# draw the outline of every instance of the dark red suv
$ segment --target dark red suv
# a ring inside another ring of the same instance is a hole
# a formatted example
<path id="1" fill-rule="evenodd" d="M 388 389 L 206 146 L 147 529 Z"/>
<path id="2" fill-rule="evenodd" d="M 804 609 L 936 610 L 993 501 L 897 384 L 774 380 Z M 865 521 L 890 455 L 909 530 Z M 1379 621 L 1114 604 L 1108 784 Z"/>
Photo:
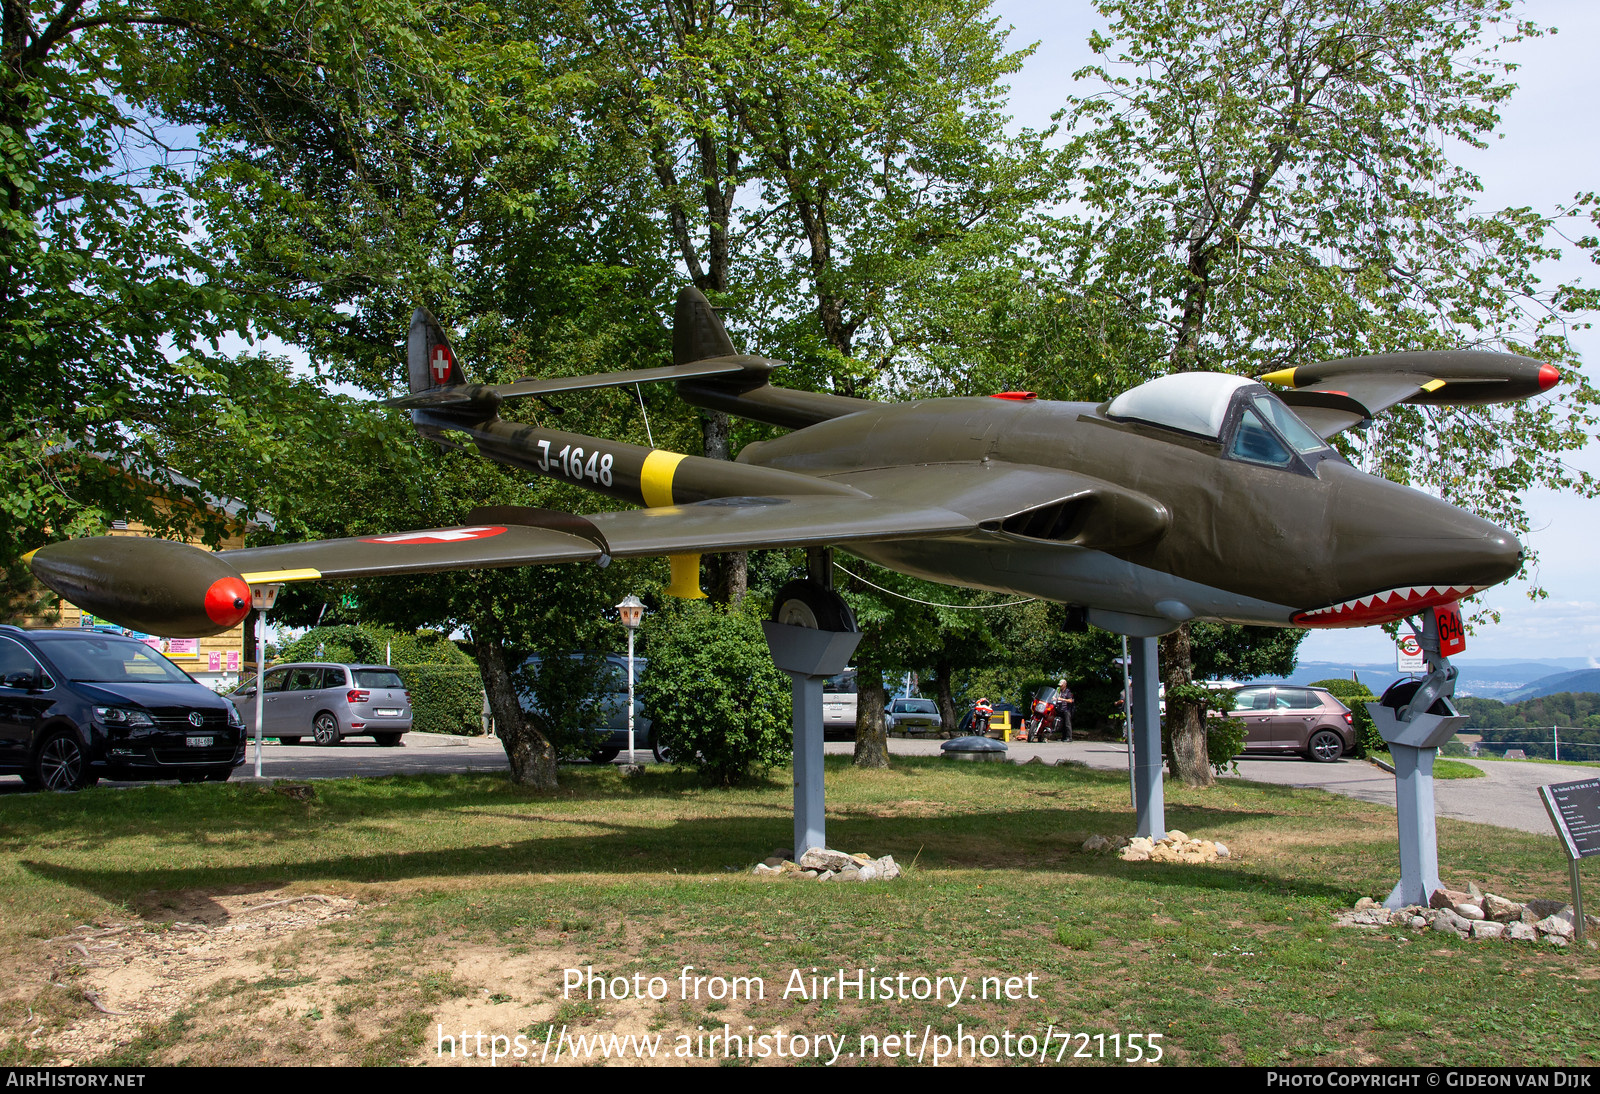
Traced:
<path id="1" fill-rule="evenodd" d="M 1355 748 L 1353 717 L 1349 709 L 1325 689 L 1299 686 L 1248 685 L 1234 690 L 1235 704 L 1230 716 L 1241 718 L 1247 726 L 1246 750 L 1260 752 L 1298 752 L 1315 761 L 1331 763 Z"/>

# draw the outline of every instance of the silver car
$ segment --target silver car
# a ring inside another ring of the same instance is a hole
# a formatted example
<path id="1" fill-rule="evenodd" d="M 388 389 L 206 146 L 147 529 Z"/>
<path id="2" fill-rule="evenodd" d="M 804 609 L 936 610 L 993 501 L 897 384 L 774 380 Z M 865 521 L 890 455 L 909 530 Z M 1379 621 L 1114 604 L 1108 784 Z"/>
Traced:
<path id="1" fill-rule="evenodd" d="M 382 746 L 399 746 L 402 735 L 412 728 L 413 715 L 409 694 L 396 671 L 389 666 L 310 663 L 281 665 L 268 670 L 264 680 L 262 737 L 276 737 L 284 744 L 298 744 L 303 736 L 312 736 L 318 745 L 332 745 L 347 737 L 369 736 Z M 252 677 L 227 696 L 238 709 L 251 737 L 255 733 L 256 683 Z"/>

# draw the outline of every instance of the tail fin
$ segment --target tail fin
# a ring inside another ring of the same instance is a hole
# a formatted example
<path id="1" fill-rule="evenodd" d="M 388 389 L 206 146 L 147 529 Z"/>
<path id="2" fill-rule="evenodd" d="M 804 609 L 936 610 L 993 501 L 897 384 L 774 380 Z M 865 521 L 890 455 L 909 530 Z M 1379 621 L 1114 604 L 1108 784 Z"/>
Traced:
<path id="1" fill-rule="evenodd" d="M 696 287 L 688 286 L 681 290 L 676 299 L 673 326 L 673 360 L 675 365 L 683 365 L 708 359 L 735 356 L 736 351 L 723 325 L 705 296 Z"/>
<path id="2" fill-rule="evenodd" d="M 466 383 L 465 375 L 440 324 L 426 308 L 418 307 L 413 315 L 408 338 L 407 359 L 410 392 L 417 394 Z"/>

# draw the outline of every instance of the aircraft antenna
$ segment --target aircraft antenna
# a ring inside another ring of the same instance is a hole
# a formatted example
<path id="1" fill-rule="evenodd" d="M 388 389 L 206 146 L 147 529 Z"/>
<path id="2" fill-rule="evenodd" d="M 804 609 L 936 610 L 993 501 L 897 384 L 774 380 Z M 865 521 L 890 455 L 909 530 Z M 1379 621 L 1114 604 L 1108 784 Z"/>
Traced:
<path id="1" fill-rule="evenodd" d="M 635 383 L 636 395 L 638 399 L 647 433 L 647 439 L 651 448 L 654 448 L 653 437 L 648 417 L 648 413 L 643 399 L 641 387 L 639 383 Z"/>
<path id="2" fill-rule="evenodd" d="M 967 610 L 1006 608 L 1031 602 L 1038 599 L 1034 596 L 997 604 L 976 604 L 962 605 L 934 602 L 909 596 L 877 584 L 849 570 L 835 560 L 834 566 L 842 572 L 860 582 L 880 591 L 907 601 L 933 607 Z"/>

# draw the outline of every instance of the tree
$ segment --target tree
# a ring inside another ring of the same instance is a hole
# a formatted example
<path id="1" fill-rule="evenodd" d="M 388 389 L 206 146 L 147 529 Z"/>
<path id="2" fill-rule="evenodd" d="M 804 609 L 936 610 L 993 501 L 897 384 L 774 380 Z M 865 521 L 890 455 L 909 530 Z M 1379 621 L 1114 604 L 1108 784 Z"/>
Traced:
<path id="1" fill-rule="evenodd" d="M 606 135 L 586 129 L 576 105 L 593 82 L 549 46 L 566 13 L 534 5 L 505 7 L 489 20 L 444 6 L 412 10 L 377 5 L 298 12 L 295 25 L 270 8 L 260 20 L 280 33 L 293 24 L 300 55 L 195 50 L 165 54 L 162 109 L 201 131 L 218 246 L 239 284 L 281 303 L 284 334 L 309 352 L 321 375 L 389 395 L 404 372 L 401 344 L 412 308 L 423 302 L 460 331 L 456 345 L 475 378 L 498 383 L 529 375 L 583 373 L 658 363 L 666 345 L 656 309 L 668 291 L 659 237 L 644 210 L 636 173 L 619 169 Z M 420 441 L 401 416 L 334 402 L 342 421 L 326 432 L 305 421 L 260 419 L 246 406 L 231 420 L 207 421 L 178 455 L 197 461 L 259 431 L 289 448 L 253 488 L 269 509 L 285 508 L 280 534 L 334 536 L 458 522 L 486 502 L 592 508 L 595 499 L 550 482 L 529 485 L 508 469 Z M 401 626 L 433 625 L 468 632 L 515 780 L 548 789 L 556 784 L 556 732 L 568 711 L 562 673 L 537 674 L 553 694 L 525 718 L 514 674 L 525 655 L 537 651 L 553 664 L 600 641 L 602 618 L 633 566 L 608 569 L 534 569 L 373 584 L 363 591 L 364 617 Z M 611 394 L 565 398 L 595 431 L 644 440 L 637 410 Z M 561 414 L 562 407 L 529 403 L 516 413 Z M 244 477 L 251 463 L 248 452 L 224 473 Z"/>
<path id="2" fill-rule="evenodd" d="M 0 378 L 0 553 L 12 593 L 28 582 L 17 557 L 51 538 L 104 530 L 115 519 L 131 517 L 162 531 L 200 531 L 214 542 L 221 526 L 184 529 L 186 514 L 205 512 L 199 491 L 173 487 L 197 505 L 162 508 L 141 483 L 166 481 L 160 441 L 187 424 L 195 400 L 188 369 L 215 355 L 215 341 L 227 331 L 249 329 L 258 317 L 252 302 L 220 278 L 215 254 L 190 216 L 197 190 L 186 167 L 194 152 L 155 115 L 137 109 L 142 96 L 139 29 L 160 24 L 189 39 L 221 35 L 209 14 L 133 3 L 7 3 L 0 15 L 0 352 L 7 363 Z"/>
<path id="3" fill-rule="evenodd" d="M 1584 444 L 1594 423 L 1594 396 L 1562 332 L 1567 300 L 1539 288 L 1533 267 L 1549 254 L 1546 219 L 1529 210 L 1475 211 L 1476 177 L 1448 160 L 1446 140 L 1482 144 L 1513 86 L 1491 46 L 1537 32 L 1501 0 L 1195 0 L 1099 0 L 1110 29 L 1091 44 L 1116 62 L 1079 73 L 1104 89 L 1068 104 L 1073 136 L 1063 160 L 1083 211 L 1071 263 L 1090 295 L 1116 301 L 1152 336 L 1169 370 L 1208 369 L 1256 374 L 1308 360 L 1405 349 L 1505 346 L 1565 365 L 1569 381 L 1557 399 L 1498 408 L 1400 409 L 1365 434 L 1340 440 L 1353 459 L 1389 477 L 1420 482 L 1516 531 L 1527 525 L 1518 494 L 1530 484 L 1585 487 L 1561 463 L 1561 455 Z M 1211 782 L 1198 708 L 1179 700 L 1192 675 L 1187 626 L 1163 640 L 1163 667 L 1180 777 L 1197 786 Z M 1390 454 L 1421 454 L 1409 466 Z"/>
<path id="4" fill-rule="evenodd" d="M 685 602 L 656 615 L 645 623 L 651 665 L 643 687 L 643 697 L 652 717 L 653 732 L 671 749 L 675 763 L 693 767 L 712 785 L 729 786 L 744 782 L 788 758 L 792 749 L 790 680 L 774 666 L 756 618 L 736 606 Z"/>

